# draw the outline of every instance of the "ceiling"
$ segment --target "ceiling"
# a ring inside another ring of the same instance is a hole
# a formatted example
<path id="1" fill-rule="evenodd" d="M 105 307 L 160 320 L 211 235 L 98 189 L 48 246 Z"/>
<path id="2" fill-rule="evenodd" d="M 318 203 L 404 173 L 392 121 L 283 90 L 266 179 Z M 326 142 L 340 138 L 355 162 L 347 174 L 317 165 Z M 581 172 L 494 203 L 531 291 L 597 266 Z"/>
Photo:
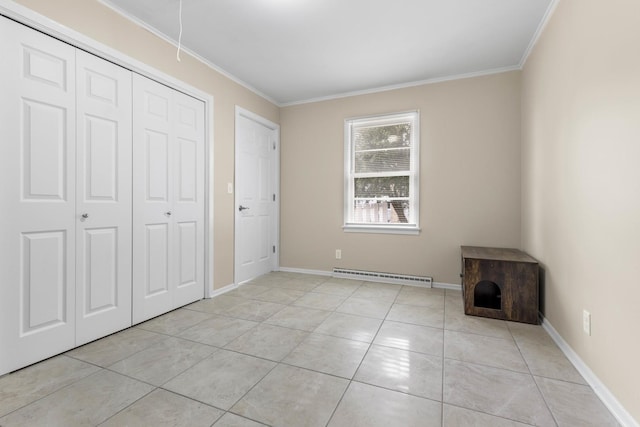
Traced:
<path id="1" fill-rule="evenodd" d="M 554 0 L 182 0 L 182 46 L 217 69 L 279 105 L 286 105 L 365 92 L 519 68 L 539 30 Z M 177 44 L 179 32 L 179 0 L 100 0 L 105 4 Z"/>

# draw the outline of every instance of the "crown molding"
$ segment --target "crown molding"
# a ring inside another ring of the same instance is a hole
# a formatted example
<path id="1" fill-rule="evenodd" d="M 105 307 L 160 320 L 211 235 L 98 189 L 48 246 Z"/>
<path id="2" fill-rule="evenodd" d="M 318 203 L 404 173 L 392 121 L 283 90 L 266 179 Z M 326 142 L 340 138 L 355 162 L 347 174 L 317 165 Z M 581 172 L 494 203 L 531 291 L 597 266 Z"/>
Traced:
<path id="1" fill-rule="evenodd" d="M 296 101 L 285 103 L 281 103 L 279 107 L 285 107 L 332 100 L 342 98 L 365 95 L 394 90 L 439 83 L 450 81 L 484 76 L 522 70 L 518 65 L 504 67 L 474 72 L 454 75 L 416 81 L 356 91 L 341 93 L 322 97 L 312 98 L 306 100 Z"/>
<path id="2" fill-rule="evenodd" d="M 256 88 L 240 79 L 193 51 L 181 45 L 179 50 L 191 56 L 205 65 L 223 76 L 279 107 L 281 106 L 279 102 Z M 138 26 L 143 28 L 162 40 L 178 49 L 178 43 L 154 27 L 132 15 L 115 5 L 106 0 L 96 0 L 101 4 L 117 13 Z"/>
<path id="3" fill-rule="evenodd" d="M 560 1 L 561 0 L 552 0 L 548 7 L 543 18 L 537 28 L 535 33 L 531 40 L 520 61 L 518 66 L 522 70 L 528 58 L 532 52 L 547 25 L 551 19 Z"/>
<path id="4" fill-rule="evenodd" d="M 280 108 L 318 102 L 329 101 L 337 99 L 371 94 L 444 82 L 471 78 L 522 70 L 525 63 L 551 17 L 560 0 L 551 0 L 543 18 L 519 63 L 515 65 L 466 73 L 421 80 L 354 91 L 343 92 L 326 96 L 317 97 L 288 102 L 280 102 L 230 73 L 192 50 L 181 46 L 181 50 L 220 74 Z M 177 42 L 154 27 L 132 15 L 107 0 L 96 0 L 101 4 L 117 13 L 126 19 L 143 28 L 162 40 L 177 48 Z"/>

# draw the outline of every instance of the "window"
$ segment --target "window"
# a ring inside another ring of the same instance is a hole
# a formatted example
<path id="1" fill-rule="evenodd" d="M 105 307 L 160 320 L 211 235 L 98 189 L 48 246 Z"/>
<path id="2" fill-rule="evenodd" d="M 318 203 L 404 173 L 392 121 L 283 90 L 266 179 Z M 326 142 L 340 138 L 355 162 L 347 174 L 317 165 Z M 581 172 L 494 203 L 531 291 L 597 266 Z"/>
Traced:
<path id="1" fill-rule="evenodd" d="M 419 121 L 419 113 L 416 111 L 389 115 L 345 120 L 345 188 L 344 227 L 345 231 L 355 231 L 418 234 L 418 220 Z"/>

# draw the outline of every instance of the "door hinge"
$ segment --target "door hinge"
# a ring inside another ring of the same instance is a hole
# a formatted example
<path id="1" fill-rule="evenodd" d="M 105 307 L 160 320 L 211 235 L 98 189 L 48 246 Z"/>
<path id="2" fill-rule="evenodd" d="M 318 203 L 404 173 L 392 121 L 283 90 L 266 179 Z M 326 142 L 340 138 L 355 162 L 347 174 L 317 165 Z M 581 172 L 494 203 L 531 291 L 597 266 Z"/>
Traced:
<path id="1" fill-rule="evenodd" d="M 276 196 L 274 192 L 273 196 L 273 200 L 275 203 L 276 199 Z"/>
<path id="2" fill-rule="evenodd" d="M 276 150 L 276 143 L 277 142 L 273 141 L 273 150 Z"/>
<path id="3" fill-rule="evenodd" d="M 273 245 L 273 253 L 276 253 L 276 247 L 277 246 Z"/>

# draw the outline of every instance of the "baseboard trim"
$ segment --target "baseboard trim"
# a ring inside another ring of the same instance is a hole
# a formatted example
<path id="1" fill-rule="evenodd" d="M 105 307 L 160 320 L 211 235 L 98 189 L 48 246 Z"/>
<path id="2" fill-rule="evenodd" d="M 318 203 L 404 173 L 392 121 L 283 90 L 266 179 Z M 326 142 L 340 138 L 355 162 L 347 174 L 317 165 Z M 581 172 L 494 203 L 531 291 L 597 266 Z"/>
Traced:
<path id="1" fill-rule="evenodd" d="M 592 388 L 595 393 L 620 424 L 625 427 L 640 427 L 640 425 L 587 365 L 562 337 L 549 321 L 544 317 L 542 313 L 539 313 L 542 327 L 550 336 L 569 360 Z"/>
<path id="2" fill-rule="evenodd" d="M 278 271 L 294 273 L 307 274 L 325 276 L 331 276 L 333 272 L 329 271 L 317 270 L 306 269 L 294 268 L 284 267 L 280 267 Z"/>
<path id="3" fill-rule="evenodd" d="M 450 290 L 461 291 L 463 287 L 459 284 L 454 284 L 442 282 L 433 282 L 433 288 L 436 288 Z"/>
<path id="4" fill-rule="evenodd" d="M 207 298 L 208 299 L 224 294 L 233 290 L 237 288 L 239 286 L 237 285 L 232 283 L 221 288 L 213 290 Z"/>

